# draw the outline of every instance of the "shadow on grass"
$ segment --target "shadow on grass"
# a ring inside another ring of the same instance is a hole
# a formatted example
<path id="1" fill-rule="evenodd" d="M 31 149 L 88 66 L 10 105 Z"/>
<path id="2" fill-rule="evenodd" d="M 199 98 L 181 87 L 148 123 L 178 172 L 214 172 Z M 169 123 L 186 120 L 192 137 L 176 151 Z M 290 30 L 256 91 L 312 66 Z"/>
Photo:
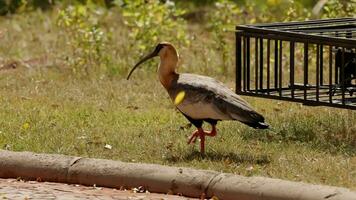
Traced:
<path id="1" fill-rule="evenodd" d="M 251 164 L 266 165 L 270 163 L 270 160 L 269 156 L 265 155 L 253 155 L 244 153 L 238 154 L 234 153 L 208 152 L 207 153 L 203 155 L 198 151 L 192 151 L 188 153 L 187 154 L 178 156 L 173 155 L 167 156 L 166 160 L 173 163 L 180 162 L 184 162 L 196 160 L 200 161 L 204 160 L 215 161 L 219 161 L 223 162 L 239 164 L 245 163 Z"/>
<path id="2" fill-rule="evenodd" d="M 304 127 L 304 129 L 300 128 L 295 128 L 286 130 L 282 129 L 275 132 L 271 132 L 266 131 L 261 133 L 256 132 L 255 130 L 247 131 L 242 135 L 242 139 L 248 142 L 257 140 L 268 143 L 274 142 L 276 143 L 280 143 L 282 142 L 287 144 L 296 143 L 294 144 L 300 143 L 305 145 L 312 149 L 319 151 L 326 152 L 332 154 L 346 154 L 352 156 L 356 156 L 356 134 L 344 133 L 341 131 L 333 133 L 321 133 L 308 127 Z"/>

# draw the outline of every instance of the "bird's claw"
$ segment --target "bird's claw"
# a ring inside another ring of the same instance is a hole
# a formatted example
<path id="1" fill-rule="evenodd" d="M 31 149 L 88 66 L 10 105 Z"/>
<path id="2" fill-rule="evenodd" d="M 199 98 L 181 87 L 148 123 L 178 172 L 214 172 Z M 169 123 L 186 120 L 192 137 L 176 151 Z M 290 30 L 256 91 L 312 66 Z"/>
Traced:
<path id="1" fill-rule="evenodd" d="M 200 140 L 200 145 L 201 153 L 204 154 L 205 150 L 205 136 L 209 136 L 212 137 L 216 136 L 217 132 L 216 131 L 215 125 L 213 125 L 212 128 L 211 132 L 204 131 L 202 128 L 198 128 L 195 132 L 193 132 L 188 141 L 188 144 L 195 143 L 196 140 L 199 136 Z"/>
<path id="2" fill-rule="evenodd" d="M 202 130 L 203 131 L 197 130 L 195 132 L 191 133 L 193 134 L 189 137 L 188 144 L 195 143 L 197 138 L 203 136 L 208 136 L 212 137 L 216 136 L 216 130 L 214 129 L 210 132 L 206 131 Z"/>
<path id="3" fill-rule="evenodd" d="M 190 137 L 189 136 L 188 144 L 195 143 L 197 138 L 200 137 L 200 133 L 197 129 L 195 132 L 194 131 Z"/>

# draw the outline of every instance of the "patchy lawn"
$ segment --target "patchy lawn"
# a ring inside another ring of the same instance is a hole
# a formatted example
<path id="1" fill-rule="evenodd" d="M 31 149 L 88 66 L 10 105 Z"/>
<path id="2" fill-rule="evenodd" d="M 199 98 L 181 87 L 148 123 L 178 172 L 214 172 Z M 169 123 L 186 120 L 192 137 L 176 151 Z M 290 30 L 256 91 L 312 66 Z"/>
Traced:
<path id="1" fill-rule="evenodd" d="M 62 31 L 56 25 L 56 10 L 44 14 L 39 11 L 0 18 L 0 118 L 0 148 L 16 151 L 29 151 L 93 157 L 135 162 L 155 163 L 167 165 L 209 169 L 250 176 L 262 176 L 314 183 L 347 187 L 356 190 L 356 112 L 326 107 L 307 107 L 300 104 L 272 100 L 244 97 L 257 111 L 263 114 L 272 128 L 268 130 L 254 130 L 238 122 L 219 122 L 217 137 L 207 139 L 206 157 L 202 157 L 199 153 L 198 144 L 187 146 L 187 138 L 194 129 L 182 115 L 176 111 L 164 89 L 158 81 L 153 66 L 157 64 L 157 59 L 136 72 L 128 82 L 125 78 L 128 70 L 141 55 L 134 46 L 135 42 L 128 39 L 129 32 L 120 21 L 118 14 L 110 11 L 100 18 L 104 33 L 111 37 L 101 55 L 105 55 L 111 67 L 104 74 L 90 78 L 78 78 L 70 70 L 70 61 L 75 59 L 76 52 L 69 53 L 74 49 L 68 42 L 69 32 Z M 222 70 L 221 52 L 217 49 L 213 38 L 200 24 L 192 24 L 190 30 L 192 39 L 189 47 L 179 48 L 182 58 L 180 71 L 199 73 L 215 77 L 232 87 L 234 86 L 233 67 Z M 229 46 L 230 50 L 227 59 L 229 66 L 233 66 L 233 46 Z M 233 36 L 230 45 L 234 45 Z"/>
<path id="2" fill-rule="evenodd" d="M 149 75 L 138 72 L 130 81 L 120 78 L 113 80 L 106 79 L 93 81 L 73 79 L 68 75 L 49 69 L 41 70 L 19 68 L 0 72 L 0 148 L 18 151 L 29 151 L 73 155 L 120 160 L 131 162 L 142 162 L 216 170 L 250 176 L 263 176 L 314 183 L 348 187 L 354 189 L 356 184 L 356 152 L 355 127 L 356 113 L 352 111 L 321 107 L 305 107 L 299 104 L 245 97 L 266 119 L 272 126 L 272 130 L 253 130 L 238 122 L 219 122 L 217 138 L 207 138 L 207 154 L 204 158 L 198 153 L 199 146 L 187 146 L 187 138 L 195 128 L 189 127 L 185 118 L 175 110 L 166 93 L 153 74 Z"/>

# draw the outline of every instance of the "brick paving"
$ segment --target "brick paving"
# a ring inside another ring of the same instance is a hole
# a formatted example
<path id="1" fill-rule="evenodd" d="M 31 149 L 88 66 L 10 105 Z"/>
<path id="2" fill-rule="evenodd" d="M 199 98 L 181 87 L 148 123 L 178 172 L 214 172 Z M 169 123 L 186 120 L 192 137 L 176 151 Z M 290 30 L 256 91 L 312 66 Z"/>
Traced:
<path id="1" fill-rule="evenodd" d="M 120 190 L 108 188 L 96 187 L 90 187 L 79 185 L 75 185 L 59 183 L 45 182 L 29 181 L 25 181 L 13 179 L 0 179 L 0 199 L 13 199 L 15 200 L 19 199 L 23 200 L 36 199 L 45 199 L 43 200 L 51 199 L 64 200 L 93 199 L 108 200 L 112 199 L 119 200 L 194 200 L 191 198 L 171 195 L 159 194 L 145 192 L 141 193 L 134 193 L 138 190 Z"/>

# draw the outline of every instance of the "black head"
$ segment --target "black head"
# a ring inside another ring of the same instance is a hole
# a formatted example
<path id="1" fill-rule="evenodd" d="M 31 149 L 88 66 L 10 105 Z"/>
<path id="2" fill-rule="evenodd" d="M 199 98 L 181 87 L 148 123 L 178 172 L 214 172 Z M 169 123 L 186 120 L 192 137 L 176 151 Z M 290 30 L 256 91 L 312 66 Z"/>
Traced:
<path id="1" fill-rule="evenodd" d="M 155 47 L 154 51 L 149 54 L 143 58 L 134 66 L 130 72 L 127 77 L 127 81 L 128 80 L 133 72 L 139 65 L 152 58 L 159 55 L 159 53 L 164 46 L 166 46 L 166 44 L 162 43 L 160 43 Z"/>
<path id="2" fill-rule="evenodd" d="M 154 56 L 157 56 L 162 48 L 166 45 L 162 43 L 160 43 L 158 44 L 157 45 L 152 53 L 157 54 Z"/>

